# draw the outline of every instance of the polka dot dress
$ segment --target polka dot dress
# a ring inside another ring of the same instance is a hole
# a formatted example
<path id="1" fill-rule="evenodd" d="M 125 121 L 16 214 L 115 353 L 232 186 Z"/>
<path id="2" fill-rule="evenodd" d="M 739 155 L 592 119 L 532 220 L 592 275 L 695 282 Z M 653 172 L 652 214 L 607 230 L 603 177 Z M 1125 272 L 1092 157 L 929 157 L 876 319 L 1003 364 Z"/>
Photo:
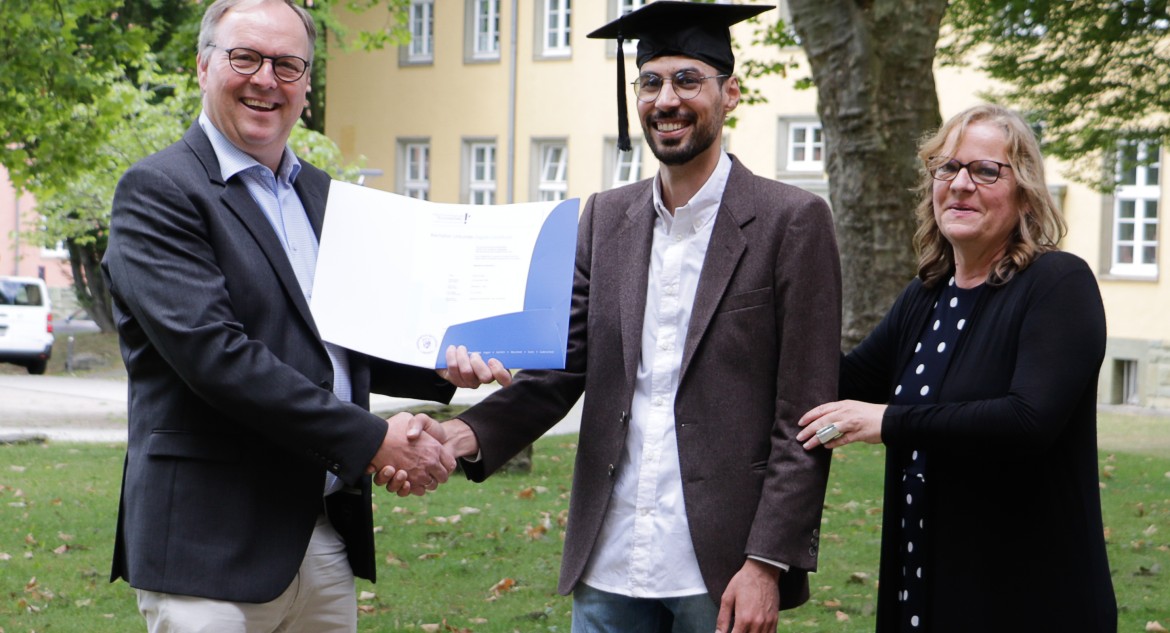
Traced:
<path id="1" fill-rule="evenodd" d="M 927 498 L 927 456 L 924 451 L 911 449 L 903 467 L 900 487 L 901 513 L 900 522 L 900 583 L 898 594 L 900 631 L 918 633 L 930 630 L 930 624 L 926 619 L 928 603 L 927 589 L 929 581 L 925 563 L 929 554 L 926 536 L 930 526 L 926 522 L 925 510 Z M 914 352 L 904 370 L 890 403 L 906 405 L 936 403 L 938 391 L 958 340 L 968 321 L 983 286 L 967 289 L 959 288 L 951 277 L 916 344 Z"/>

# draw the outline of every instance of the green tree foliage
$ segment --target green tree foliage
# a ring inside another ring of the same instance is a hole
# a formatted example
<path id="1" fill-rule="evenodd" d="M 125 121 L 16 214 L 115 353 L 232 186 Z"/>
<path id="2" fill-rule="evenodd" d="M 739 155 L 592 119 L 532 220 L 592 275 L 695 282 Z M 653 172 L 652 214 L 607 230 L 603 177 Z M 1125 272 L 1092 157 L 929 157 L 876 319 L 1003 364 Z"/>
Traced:
<path id="1" fill-rule="evenodd" d="M 143 28 L 128 27 L 118 16 L 118 0 L 4 0 L 0 5 L 0 125 L 0 158 L 18 188 L 27 188 L 28 181 L 35 173 L 39 187 L 62 188 L 69 185 L 71 175 L 85 166 L 94 148 L 104 143 L 107 130 L 124 113 L 100 107 L 115 84 L 131 69 L 135 69 L 149 51 L 149 33 Z"/>
<path id="2" fill-rule="evenodd" d="M 119 177 L 131 164 L 177 140 L 197 115 L 200 106 L 195 70 L 195 52 L 200 19 L 208 1 L 174 0 L 1 0 L 0 9 L 0 123 L 0 163 L 6 166 L 15 185 L 37 197 L 42 226 L 26 238 L 47 247 L 63 241 L 69 252 L 77 298 L 104 330 L 112 330 L 112 311 L 98 266 L 105 250 L 111 200 Z M 290 141 L 298 155 L 342 179 L 356 180 L 357 166 L 346 165 L 334 143 L 319 132 L 298 125 Z M 341 34 L 331 13 L 332 1 L 319 0 L 311 9 L 325 33 Z M 381 37 L 367 36 L 368 44 L 393 42 L 401 33 L 387 27 Z M 314 68 L 315 83 L 324 79 L 323 57 Z M 322 128 L 323 113 L 305 120 Z M 402 0 L 392 0 L 390 7 L 401 6 Z M 313 93 L 323 96 L 324 84 Z"/>
<path id="3" fill-rule="evenodd" d="M 1039 124 L 1045 152 L 1073 163 L 1072 177 L 1108 190 L 1113 183 L 1113 173 L 1102 168 L 1118 147 L 1119 140 L 1161 140 L 1170 135 L 1170 19 L 1166 0 L 954 0 L 949 8 L 940 58 L 949 63 L 966 63 L 982 69 L 1003 86 L 987 96 L 1030 113 Z"/>

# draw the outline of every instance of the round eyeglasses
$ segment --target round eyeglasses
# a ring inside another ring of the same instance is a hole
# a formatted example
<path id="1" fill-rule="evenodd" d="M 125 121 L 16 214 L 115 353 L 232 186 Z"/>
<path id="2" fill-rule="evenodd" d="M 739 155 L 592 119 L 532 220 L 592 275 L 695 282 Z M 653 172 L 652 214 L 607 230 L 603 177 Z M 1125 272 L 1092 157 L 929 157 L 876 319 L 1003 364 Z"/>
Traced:
<path id="1" fill-rule="evenodd" d="M 665 83 L 670 82 L 676 95 L 683 100 L 689 100 L 694 98 L 700 93 L 704 81 L 708 79 L 719 79 L 729 77 L 725 74 L 710 76 L 702 76 L 695 71 L 685 70 L 677 73 L 668 79 L 652 73 L 644 73 L 631 83 L 638 100 L 647 103 L 654 102 L 658 98 Z"/>
<path id="2" fill-rule="evenodd" d="M 962 163 L 954 159 L 932 158 L 928 164 L 927 169 L 934 179 L 942 181 L 953 181 L 962 169 L 966 169 L 971 180 L 977 184 L 988 185 L 995 183 L 1001 177 L 1001 170 L 1005 168 L 1011 169 L 1011 165 L 990 160 L 976 160 L 966 163 Z"/>
<path id="3" fill-rule="evenodd" d="M 247 76 L 255 75 L 261 68 L 265 60 L 271 61 L 274 76 L 279 80 L 286 83 L 294 83 L 304 76 L 310 65 L 309 61 L 293 55 L 268 56 L 252 49 L 240 47 L 225 49 L 212 43 L 207 46 L 222 50 L 227 54 L 229 63 L 232 69 L 239 74 Z"/>

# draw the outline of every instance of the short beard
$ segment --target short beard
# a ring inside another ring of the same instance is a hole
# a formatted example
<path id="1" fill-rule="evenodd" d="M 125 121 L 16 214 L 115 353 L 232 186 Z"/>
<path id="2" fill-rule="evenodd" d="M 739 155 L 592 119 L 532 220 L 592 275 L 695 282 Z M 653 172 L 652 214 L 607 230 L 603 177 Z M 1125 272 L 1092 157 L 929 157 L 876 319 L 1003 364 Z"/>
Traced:
<path id="1" fill-rule="evenodd" d="M 652 152 L 659 162 L 665 165 L 675 166 L 686 164 L 710 148 L 718 137 L 723 122 L 719 119 L 713 119 L 713 125 L 705 128 L 697 126 L 698 117 L 693 115 L 687 118 L 692 127 L 692 134 L 689 140 L 683 144 L 675 144 L 668 146 L 659 144 L 652 133 L 654 122 L 660 118 L 677 118 L 677 114 L 673 112 L 663 112 L 656 114 L 652 113 L 643 119 L 643 131 Z"/>

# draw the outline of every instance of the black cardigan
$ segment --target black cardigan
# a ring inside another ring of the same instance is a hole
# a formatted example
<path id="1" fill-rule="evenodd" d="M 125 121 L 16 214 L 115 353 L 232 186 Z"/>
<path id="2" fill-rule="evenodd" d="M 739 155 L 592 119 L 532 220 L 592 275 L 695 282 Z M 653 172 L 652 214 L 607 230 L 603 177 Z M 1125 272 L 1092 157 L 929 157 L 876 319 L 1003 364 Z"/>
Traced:
<path id="1" fill-rule="evenodd" d="M 1082 260 L 1064 252 L 1045 253 L 1006 285 L 986 288 L 959 340 L 940 389 L 938 405 L 889 405 L 882 422 L 882 438 L 887 447 L 881 569 L 877 615 L 879 632 L 897 630 L 898 551 L 899 483 L 908 450 L 928 450 L 928 508 L 930 610 L 924 623 L 935 633 L 1061 630 L 1092 632 L 1116 632 L 1117 610 L 1105 548 L 1100 502 L 1096 438 L 1096 388 L 1106 340 L 1104 309 L 1094 275 Z M 886 403 L 942 289 L 926 289 L 917 278 L 906 288 L 878 327 L 842 362 L 841 398 Z"/>

